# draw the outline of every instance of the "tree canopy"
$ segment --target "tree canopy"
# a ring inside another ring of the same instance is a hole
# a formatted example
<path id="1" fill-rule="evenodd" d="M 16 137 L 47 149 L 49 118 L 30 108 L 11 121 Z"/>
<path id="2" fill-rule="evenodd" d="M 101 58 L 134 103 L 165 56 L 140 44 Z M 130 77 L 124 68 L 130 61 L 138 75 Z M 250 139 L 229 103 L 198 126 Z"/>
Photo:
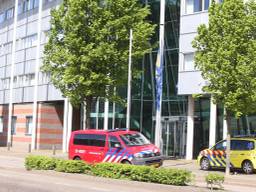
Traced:
<path id="1" fill-rule="evenodd" d="M 222 4 L 218 4 L 213 1 L 209 11 L 209 25 L 203 24 L 198 29 L 198 34 L 193 42 L 193 46 L 196 50 L 195 59 L 195 65 L 202 73 L 203 78 L 207 81 L 207 85 L 202 89 L 206 92 L 212 95 L 216 102 L 221 102 L 227 110 L 233 113 L 237 117 L 255 112 L 256 108 L 256 41 L 256 5 L 255 1 L 250 1 L 244 4 L 243 0 L 225 0 Z"/>
<path id="2" fill-rule="evenodd" d="M 118 87 L 126 84 L 128 71 L 129 39 L 129 30 L 133 28 L 133 48 L 132 57 L 134 62 L 138 61 L 146 53 L 152 49 L 149 42 L 155 27 L 146 19 L 150 13 L 149 7 L 140 4 L 138 0 L 63 0 L 63 3 L 56 9 L 51 12 L 51 29 L 49 33 L 49 40 L 45 47 L 44 54 L 44 63 L 42 69 L 46 72 L 50 72 L 52 81 L 56 88 L 60 89 L 64 96 L 69 98 L 75 106 L 85 101 L 90 105 L 90 103 L 93 97 L 102 97 L 115 100 L 114 87 Z"/>

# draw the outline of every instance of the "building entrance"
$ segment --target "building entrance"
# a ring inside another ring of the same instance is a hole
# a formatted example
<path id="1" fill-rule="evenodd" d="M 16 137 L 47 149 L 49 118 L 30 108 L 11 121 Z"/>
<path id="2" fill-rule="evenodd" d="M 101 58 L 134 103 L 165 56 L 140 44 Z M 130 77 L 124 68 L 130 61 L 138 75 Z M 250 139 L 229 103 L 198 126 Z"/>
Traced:
<path id="1" fill-rule="evenodd" d="M 181 117 L 164 117 L 162 120 L 162 144 L 161 149 L 164 156 L 170 157 L 181 158 L 185 158 L 186 150 L 186 123 L 185 118 Z"/>

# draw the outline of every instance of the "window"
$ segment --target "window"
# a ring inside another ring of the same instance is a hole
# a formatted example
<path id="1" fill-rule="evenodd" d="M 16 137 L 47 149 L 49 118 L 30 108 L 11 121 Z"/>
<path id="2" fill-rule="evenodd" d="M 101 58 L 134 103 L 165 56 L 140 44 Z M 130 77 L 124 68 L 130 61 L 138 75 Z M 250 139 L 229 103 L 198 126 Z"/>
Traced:
<path id="1" fill-rule="evenodd" d="M 1 13 L 0 14 L 0 23 L 3 23 L 5 20 L 5 12 Z"/>
<path id="2" fill-rule="evenodd" d="M 131 133 L 127 134 L 120 135 L 120 137 L 127 146 L 139 146 L 151 144 L 150 143 L 141 133 L 134 133 L 130 134 Z"/>
<path id="3" fill-rule="evenodd" d="M 103 147 L 105 146 L 106 136 L 107 135 L 103 135 L 87 134 L 76 134 L 74 137 L 74 144 L 77 145 L 93 146 L 98 147 Z"/>
<path id="4" fill-rule="evenodd" d="M 50 73 L 40 72 L 39 79 L 40 77 L 39 81 L 41 84 L 45 84 L 49 83 L 50 79 Z"/>
<path id="5" fill-rule="evenodd" d="M 231 150 L 253 150 L 255 148 L 254 143 L 255 142 L 243 140 L 232 140 L 231 143 Z"/>
<path id="6" fill-rule="evenodd" d="M 26 133 L 27 135 L 31 135 L 32 133 L 33 121 L 33 117 L 31 116 L 27 116 L 26 119 Z"/>
<path id="7" fill-rule="evenodd" d="M 35 8 L 39 7 L 39 0 L 34 0 L 34 4 L 33 7 Z"/>
<path id="8" fill-rule="evenodd" d="M 27 0 L 25 3 L 26 11 L 32 10 L 33 8 L 33 0 Z"/>
<path id="9" fill-rule="evenodd" d="M 191 71 L 195 70 L 194 65 L 194 53 L 190 53 L 188 54 L 184 54 L 184 65 L 183 70 L 186 71 Z"/>
<path id="10" fill-rule="evenodd" d="M 215 145 L 214 150 L 226 150 L 226 141 L 223 141 Z"/>
<path id="11" fill-rule="evenodd" d="M 3 133 L 3 117 L 0 117 L 0 133 Z"/>
<path id="12" fill-rule="evenodd" d="M 4 89 L 9 89 L 10 85 L 10 78 L 2 78 L 4 79 L 0 79 L 2 80 L 2 84 Z"/>
<path id="13" fill-rule="evenodd" d="M 208 9 L 210 5 L 210 0 L 204 0 L 204 10 L 208 10 Z"/>
<path id="14" fill-rule="evenodd" d="M 210 4 L 210 0 L 186 0 L 185 11 L 186 14 L 190 14 L 195 12 L 199 12 L 204 10 L 208 10 Z"/>
<path id="15" fill-rule="evenodd" d="M 23 40 L 25 40 L 25 48 L 29 48 L 35 46 L 36 46 L 37 42 L 37 34 L 33 35 L 32 35 L 28 37 L 27 37 Z"/>
<path id="16" fill-rule="evenodd" d="M 109 147 L 112 148 L 116 148 L 116 147 L 118 144 L 121 148 L 121 143 L 120 142 L 116 136 L 109 136 Z"/>
<path id="17" fill-rule="evenodd" d="M 16 134 L 16 127 L 17 117 L 16 116 L 12 116 L 12 120 L 11 129 L 11 134 L 14 135 Z"/>
<path id="18" fill-rule="evenodd" d="M 25 2 L 22 2 L 18 4 L 18 14 L 20 14 L 24 13 L 24 8 Z"/>
<path id="19" fill-rule="evenodd" d="M 11 8 L 7 10 L 6 14 L 6 18 L 7 20 L 13 18 L 14 14 L 14 8 Z"/>

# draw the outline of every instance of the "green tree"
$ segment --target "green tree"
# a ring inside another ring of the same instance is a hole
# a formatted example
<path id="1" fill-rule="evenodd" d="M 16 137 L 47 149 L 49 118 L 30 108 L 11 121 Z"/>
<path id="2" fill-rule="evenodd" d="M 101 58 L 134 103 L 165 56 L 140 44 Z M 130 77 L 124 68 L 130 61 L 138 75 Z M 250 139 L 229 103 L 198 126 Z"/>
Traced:
<path id="1" fill-rule="evenodd" d="M 70 99 L 72 104 L 76 106 L 86 101 L 86 126 L 90 128 L 90 120 L 91 102 L 94 97 L 102 97 L 107 98 L 113 101 L 121 101 L 120 97 L 114 95 L 114 87 L 122 86 L 127 81 L 129 46 L 129 30 L 133 28 L 133 50 L 132 57 L 134 62 L 138 61 L 142 56 L 150 50 L 150 39 L 153 34 L 155 26 L 145 19 L 150 13 L 149 7 L 141 5 L 138 0 L 63 0 L 63 3 L 56 9 L 51 12 L 51 29 L 49 33 L 49 40 L 45 47 L 44 55 L 44 62 L 42 70 L 51 74 L 51 80 L 55 86 L 61 91 L 64 96 Z"/>
<path id="2" fill-rule="evenodd" d="M 250 1 L 244 4 L 243 0 L 225 0 L 222 4 L 218 4 L 213 1 L 209 11 L 209 25 L 200 25 L 198 29 L 198 34 L 195 38 L 192 44 L 196 50 L 195 59 L 195 65 L 202 73 L 203 78 L 207 81 L 207 85 L 203 87 L 204 92 L 212 94 L 215 103 L 223 103 L 226 113 L 225 117 L 227 121 L 228 132 L 227 137 L 227 147 L 226 174 L 229 174 L 230 170 L 230 150 L 231 116 L 238 118 L 242 115 L 247 115 L 256 111 L 256 80 L 255 76 L 256 68 L 256 39 L 256 5 L 255 1 Z"/>

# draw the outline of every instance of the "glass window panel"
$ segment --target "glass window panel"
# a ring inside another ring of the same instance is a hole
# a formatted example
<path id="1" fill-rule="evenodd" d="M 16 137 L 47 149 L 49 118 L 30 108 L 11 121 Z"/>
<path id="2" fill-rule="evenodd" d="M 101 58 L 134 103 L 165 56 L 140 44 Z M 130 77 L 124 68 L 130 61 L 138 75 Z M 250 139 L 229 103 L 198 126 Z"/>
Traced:
<path id="1" fill-rule="evenodd" d="M 6 15 L 6 19 L 10 19 L 13 18 L 14 12 L 14 8 L 9 8 L 11 9 L 7 10 Z"/>
<path id="2" fill-rule="evenodd" d="M 254 142 L 250 141 L 242 140 L 232 140 L 231 143 L 231 150 L 253 150 L 255 146 L 254 147 Z"/>
<path id="3" fill-rule="evenodd" d="M 193 71 L 194 69 L 194 53 L 189 53 L 191 54 L 184 54 L 184 71 Z"/>
<path id="4" fill-rule="evenodd" d="M 20 3 L 19 2 L 18 9 L 18 14 L 22 14 L 24 11 L 24 2 Z"/>
<path id="5" fill-rule="evenodd" d="M 187 0 L 186 3 L 186 14 L 189 14 L 193 13 L 194 9 L 193 8 L 193 1 L 195 0 Z"/>
<path id="6" fill-rule="evenodd" d="M 227 146 L 226 141 L 223 141 L 215 145 L 214 150 L 226 150 L 226 144 Z"/>
<path id="7" fill-rule="evenodd" d="M 0 23 L 3 23 L 5 20 L 5 13 L 0 13 Z"/>
<path id="8" fill-rule="evenodd" d="M 109 136 L 109 146 L 110 148 L 114 148 L 117 147 L 118 144 L 121 148 L 121 143 L 120 142 L 116 136 Z"/>
<path id="9" fill-rule="evenodd" d="M 194 12 L 197 12 L 202 11 L 202 1 L 204 0 L 194 0 Z"/>
<path id="10" fill-rule="evenodd" d="M 208 10 L 210 4 L 210 0 L 204 0 L 204 10 Z"/>
<path id="11" fill-rule="evenodd" d="M 17 118 L 18 117 L 14 116 L 12 118 L 11 130 L 11 134 L 14 135 L 16 134 L 16 126 Z"/>
<path id="12" fill-rule="evenodd" d="M 0 117 L 0 133 L 4 132 L 3 131 L 3 117 Z"/>
<path id="13" fill-rule="evenodd" d="M 25 4 L 26 4 L 26 11 L 28 11 L 32 9 L 33 9 L 33 0 L 27 0 Z"/>
<path id="14" fill-rule="evenodd" d="M 74 144 L 77 145 L 96 146 L 94 147 L 104 147 L 105 145 L 106 139 L 106 135 L 102 135 L 88 134 L 76 134 L 74 137 Z"/>
<path id="15" fill-rule="evenodd" d="M 32 120 L 33 120 L 32 116 L 27 116 L 26 119 L 26 134 L 31 135 L 32 133 L 32 125 L 33 127 L 32 123 L 33 124 Z"/>
<path id="16" fill-rule="evenodd" d="M 35 8 L 39 7 L 39 0 L 34 0 L 34 8 Z"/>

